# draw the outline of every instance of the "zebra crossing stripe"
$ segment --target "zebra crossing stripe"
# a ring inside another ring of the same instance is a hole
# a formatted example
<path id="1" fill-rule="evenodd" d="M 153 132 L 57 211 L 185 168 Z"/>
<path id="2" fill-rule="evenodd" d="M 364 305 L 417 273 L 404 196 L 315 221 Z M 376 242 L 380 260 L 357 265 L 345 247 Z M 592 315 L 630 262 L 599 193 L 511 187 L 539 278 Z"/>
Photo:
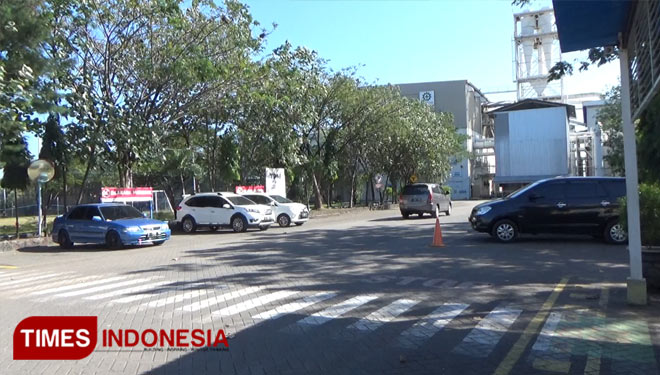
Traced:
<path id="1" fill-rule="evenodd" d="M 427 340 L 441 330 L 457 316 L 465 310 L 470 305 L 457 303 L 445 303 L 401 333 L 398 338 L 398 343 L 400 347 L 413 348 L 421 346 Z"/>
<path id="2" fill-rule="evenodd" d="M 561 319 L 562 314 L 558 312 L 550 312 L 550 313 L 536 341 L 532 347 L 532 351 L 539 351 L 543 352 L 548 351 L 551 347 L 552 339 L 555 335 L 555 332 L 559 322 Z"/>
<path id="3" fill-rule="evenodd" d="M 60 287 L 50 288 L 36 292 L 30 294 L 32 295 L 40 295 L 56 293 L 77 289 L 79 289 L 91 286 L 108 283 L 115 281 L 120 280 L 127 278 L 127 276 L 118 276 L 116 277 L 107 278 L 94 281 L 79 283 L 74 284 Z"/>
<path id="4" fill-rule="evenodd" d="M 43 274 L 43 272 L 39 271 L 26 271 L 24 272 L 8 272 L 1 275 L 0 276 L 0 282 L 3 280 L 19 277 L 28 277 Z"/>
<path id="5" fill-rule="evenodd" d="M 294 291 L 282 290 L 284 291 L 279 291 L 263 296 L 258 297 L 239 303 L 235 305 L 229 306 L 218 311 L 213 312 L 212 315 L 227 316 L 233 315 L 238 313 L 276 301 L 290 296 L 299 293 L 299 291 Z"/>
<path id="6" fill-rule="evenodd" d="M 136 284 L 152 280 L 148 278 L 138 278 L 110 284 L 106 285 L 102 285 L 90 288 L 68 292 L 57 294 L 56 293 L 55 297 L 69 297 L 90 294 L 102 291 L 119 288 L 124 286 Z"/>
<path id="7" fill-rule="evenodd" d="M 313 326 L 321 325 L 369 302 L 378 298 L 378 295 L 360 295 L 347 300 L 346 300 L 298 321 L 297 324 L 302 325 L 315 325 Z"/>
<path id="8" fill-rule="evenodd" d="M 271 319 L 276 319 L 282 316 L 302 309 L 325 300 L 335 297 L 338 294 L 334 292 L 320 292 L 313 295 L 305 297 L 297 301 L 286 304 L 256 315 L 252 316 L 253 319 L 260 319 L 264 320 Z"/>
<path id="9" fill-rule="evenodd" d="M 452 352 L 479 358 L 486 358 L 515 321 L 522 311 L 517 309 L 497 308 L 492 311 L 483 319 L 477 325 L 464 339 L 464 340 L 455 347 Z"/>
<path id="10" fill-rule="evenodd" d="M 131 287 L 122 289 L 116 290 L 109 292 L 86 297 L 83 299 L 90 300 L 98 300 L 102 299 L 109 298 L 121 295 L 138 292 L 170 283 L 170 281 L 158 281 L 160 282 L 155 282 Z"/>
<path id="11" fill-rule="evenodd" d="M 230 300 L 259 291 L 265 287 L 248 287 L 235 291 L 231 291 L 218 296 L 213 297 L 178 308 L 179 311 L 195 312 L 215 304 L 229 300 Z"/>
<path id="12" fill-rule="evenodd" d="M 67 285 L 76 284 L 90 280 L 94 280 L 99 278 L 98 274 L 93 276 L 79 277 L 69 279 L 65 279 L 60 281 L 54 282 L 50 280 L 44 282 L 36 285 L 26 286 L 20 287 L 17 289 L 13 289 L 12 292 L 21 294 L 33 292 L 38 291 L 42 291 L 45 286 L 52 288 L 56 286 L 63 285 Z"/>
<path id="13" fill-rule="evenodd" d="M 206 290 L 194 290 L 190 291 L 177 295 L 168 297 L 153 301 L 147 302 L 139 306 L 138 310 L 142 310 L 148 308 L 156 308 L 180 302 L 197 297 L 205 296 L 209 292 Z"/>
<path id="14" fill-rule="evenodd" d="M 11 286 L 23 284 L 41 280 L 50 279 L 68 274 L 72 272 L 65 272 L 63 273 L 54 273 L 44 274 L 37 276 L 30 277 L 19 279 L 21 280 L 16 280 L 8 282 L 3 282 L 0 286 L 0 288 L 5 288 Z"/>
<path id="15" fill-rule="evenodd" d="M 374 331 L 384 324 L 391 321 L 415 305 L 419 303 L 419 301 L 408 299 L 400 299 L 372 313 L 347 327 L 350 329 L 356 329 L 362 331 Z"/>

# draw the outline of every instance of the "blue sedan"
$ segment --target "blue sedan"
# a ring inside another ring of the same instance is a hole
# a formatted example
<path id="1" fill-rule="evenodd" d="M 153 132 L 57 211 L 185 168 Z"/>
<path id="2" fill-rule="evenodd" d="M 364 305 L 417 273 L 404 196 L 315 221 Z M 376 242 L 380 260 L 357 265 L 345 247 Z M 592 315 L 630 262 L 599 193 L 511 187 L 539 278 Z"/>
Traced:
<path id="1" fill-rule="evenodd" d="M 112 249 L 119 249 L 126 245 L 144 245 L 149 244 L 160 245 L 170 238 L 171 232 L 167 223 L 162 221 L 147 218 L 139 211 L 131 206 L 112 203 L 102 203 L 100 204 L 87 204 L 77 206 L 65 215 L 58 216 L 53 223 L 52 239 L 62 247 L 67 249 L 73 247 L 74 243 L 86 243 L 105 244 Z"/>

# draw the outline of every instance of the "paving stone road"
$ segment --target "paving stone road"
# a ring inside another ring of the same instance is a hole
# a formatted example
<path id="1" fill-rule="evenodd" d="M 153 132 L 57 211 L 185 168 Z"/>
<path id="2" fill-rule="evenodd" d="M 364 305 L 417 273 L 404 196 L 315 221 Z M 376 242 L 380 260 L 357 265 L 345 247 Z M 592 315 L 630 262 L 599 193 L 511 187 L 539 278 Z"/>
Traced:
<path id="1" fill-rule="evenodd" d="M 228 232 L 200 232 L 190 235 L 175 234 L 171 241 L 159 247 L 138 247 L 115 251 L 85 245 L 69 250 L 36 247 L 0 254 L 0 368 L 1 374 L 331 374 L 659 374 L 660 342 L 660 298 L 655 295 L 646 307 L 628 307 L 625 302 L 625 280 L 628 273 L 626 247 L 605 245 L 588 237 L 529 236 L 507 246 L 470 230 L 466 217 L 476 202 L 456 202 L 452 216 L 441 216 L 445 248 L 431 248 L 434 218 L 401 220 L 396 210 L 355 212 L 313 219 L 303 226 L 236 234 Z M 98 316 L 98 331 L 107 330 L 222 330 L 227 334 L 229 349 L 148 347 L 143 342 L 133 347 L 103 346 L 100 335 L 95 352 L 79 361 L 13 361 L 12 336 L 18 323 L 28 316 Z"/>

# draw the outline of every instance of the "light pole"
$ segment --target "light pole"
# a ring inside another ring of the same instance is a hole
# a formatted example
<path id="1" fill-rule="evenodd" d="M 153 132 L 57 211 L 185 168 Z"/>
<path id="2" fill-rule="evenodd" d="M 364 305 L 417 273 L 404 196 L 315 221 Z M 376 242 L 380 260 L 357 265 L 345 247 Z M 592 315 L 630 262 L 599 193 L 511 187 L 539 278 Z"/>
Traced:
<path id="1" fill-rule="evenodd" d="M 42 203 L 41 191 L 42 185 L 48 182 L 54 177 L 55 171 L 54 167 L 50 161 L 42 159 L 40 159 L 31 163 L 28 169 L 28 175 L 31 180 L 37 183 L 37 199 L 38 217 L 37 234 L 40 238 L 42 235 Z"/>

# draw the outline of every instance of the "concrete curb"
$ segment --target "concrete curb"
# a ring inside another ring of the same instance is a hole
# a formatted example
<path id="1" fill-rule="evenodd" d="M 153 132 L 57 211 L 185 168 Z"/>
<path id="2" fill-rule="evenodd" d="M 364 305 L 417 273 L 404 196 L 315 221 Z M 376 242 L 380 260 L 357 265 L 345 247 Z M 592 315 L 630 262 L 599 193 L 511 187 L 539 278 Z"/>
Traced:
<path id="1" fill-rule="evenodd" d="M 318 210 L 310 210 L 310 218 L 318 218 L 336 216 L 357 212 L 361 212 L 370 210 L 370 207 L 359 206 L 361 207 L 347 208 L 328 209 Z M 375 211 L 381 211 L 398 210 L 398 205 L 392 204 L 389 209 L 378 209 Z"/>
<path id="2" fill-rule="evenodd" d="M 13 251 L 23 248 L 27 247 L 42 246 L 48 246 L 49 242 L 51 241 L 51 237 L 43 237 L 41 238 L 31 238 L 21 239 L 6 241 L 0 241 L 0 252 L 4 252 Z"/>

